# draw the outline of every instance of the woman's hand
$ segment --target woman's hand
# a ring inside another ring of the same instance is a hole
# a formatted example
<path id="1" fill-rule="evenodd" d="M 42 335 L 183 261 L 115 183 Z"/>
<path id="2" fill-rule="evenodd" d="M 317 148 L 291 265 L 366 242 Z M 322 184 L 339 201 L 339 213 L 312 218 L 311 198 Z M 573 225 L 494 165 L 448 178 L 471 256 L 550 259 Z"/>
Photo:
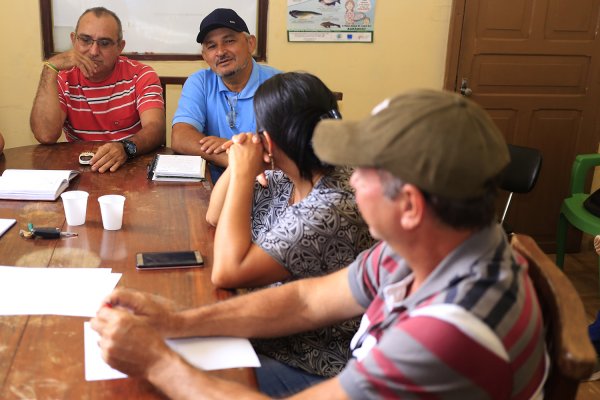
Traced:
<path id="1" fill-rule="evenodd" d="M 264 174 L 264 171 L 269 168 L 269 163 L 264 161 L 266 152 L 261 138 L 257 135 L 250 133 L 243 133 L 233 136 L 230 141 L 226 142 L 222 147 L 226 149 L 229 159 L 229 168 L 231 168 L 233 173 L 246 173 L 253 178 Z M 266 160 L 269 159 L 267 154 Z"/>

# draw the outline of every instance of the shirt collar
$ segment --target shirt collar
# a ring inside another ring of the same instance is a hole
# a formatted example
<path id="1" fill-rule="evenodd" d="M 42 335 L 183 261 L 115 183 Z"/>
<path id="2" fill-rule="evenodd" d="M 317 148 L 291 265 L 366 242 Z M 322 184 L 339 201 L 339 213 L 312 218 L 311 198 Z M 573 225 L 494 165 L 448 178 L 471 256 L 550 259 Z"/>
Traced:
<path id="1" fill-rule="evenodd" d="M 508 246 L 504 232 L 499 224 L 494 224 L 491 226 L 483 229 L 473 234 L 443 259 L 422 284 L 420 288 L 404 301 L 402 305 L 409 309 L 412 309 L 431 296 L 444 290 L 449 286 L 449 283 L 458 278 L 472 274 L 472 268 L 483 258 L 490 258 L 502 241 Z"/>

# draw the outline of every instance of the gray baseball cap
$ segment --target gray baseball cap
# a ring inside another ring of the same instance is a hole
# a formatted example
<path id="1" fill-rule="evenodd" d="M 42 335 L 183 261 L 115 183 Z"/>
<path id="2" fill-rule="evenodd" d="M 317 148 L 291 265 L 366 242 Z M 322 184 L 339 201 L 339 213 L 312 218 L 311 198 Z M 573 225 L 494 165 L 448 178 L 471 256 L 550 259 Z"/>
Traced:
<path id="1" fill-rule="evenodd" d="M 452 92 L 422 89 L 408 92 L 386 100 L 377 106 L 370 116 L 360 121 L 323 120 L 316 127 L 313 138 L 315 153 L 322 161 L 336 165 L 346 165 L 358 167 L 374 167 L 386 170 L 405 182 L 414 184 L 424 191 L 444 197 L 458 199 L 474 198 L 483 195 L 486 181 L 499 175 L 509 163 L 510 158 L 506 142 L 501 133 L 486 111 L 472 101 Z"/>

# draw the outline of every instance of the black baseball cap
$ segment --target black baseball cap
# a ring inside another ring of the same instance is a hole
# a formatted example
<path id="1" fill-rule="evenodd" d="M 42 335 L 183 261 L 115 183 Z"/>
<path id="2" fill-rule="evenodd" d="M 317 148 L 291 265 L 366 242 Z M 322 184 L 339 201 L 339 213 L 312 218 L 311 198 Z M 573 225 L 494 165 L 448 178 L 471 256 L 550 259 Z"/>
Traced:
<path id="1" fill-rule="evenodd" d="M 202 43 L 206 35 L 213 30 L 222 27 L 226 27 L 238 32 L 244 32 L 249 33 L 248 27 L 242 18 L 232 9 L 218 8 L 213 11 L 203 19 L 200 25 L 200 30 L 197 36 L 197 42 Z"/>

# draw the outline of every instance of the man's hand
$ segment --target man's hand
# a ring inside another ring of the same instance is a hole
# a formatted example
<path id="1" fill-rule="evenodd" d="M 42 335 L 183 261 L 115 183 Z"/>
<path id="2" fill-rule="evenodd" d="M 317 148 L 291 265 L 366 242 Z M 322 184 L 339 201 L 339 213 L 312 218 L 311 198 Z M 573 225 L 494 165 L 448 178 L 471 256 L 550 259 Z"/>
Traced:
<path id="1" fill-rule="evenodd" d="M 166 336 L 170 333 L 175 333 L 176 329 L 173 314 L 174 316 L 175 307 L 173 302 L 162 297 L 143 292 L 136 291 L 131 289 L 115 289 L 111 294 L 104 299 L 104 303 L 109 304 L 114 308 L 119 308 L 126 309 Z"/>
<path id="2" fill-rule="evenodd" d="M 102 307 L 98 312 L 96 317 L 91 320 L 91 326 L 101 336 L 98 344 L 101 349 L 103 359 L 111 366 L 131 376 L 147 377 L 151 369 L 174 356 L 173 352 L 166 345 L 162 336 L 141 318 L 122 308 L 116 307 Z"/>
<path id="3" fill-rule="evenodd" d="M 127 161 L 127 155 L 121 142 L 118 141 L 114 142 L 108 142 L 99 147 L 90 162 L 92 171 L 96 171 L 103 173 L 107 171 L 114 172 Z"/>
<path id="4" fill-rule="evenodd" d="M 209 162 L 220 167 L 226 168 L 228 164 L 228 158 L 224 151 L 220 149 L 212 153 L 205 152 L 202 148 L 205 144 L 204 139 L 205 135 L 190 124 L 180 122 L 173 125 L 171 136 L 171 147 L 177 154 L 200 155 Z M 218 139 L 220 143 L 213 143 L 219 147 L 225 140 L 217 137 L 211 137 L 214 139 Z M 208 141 L 205 146 L 214 150 L 215 146 L 210 146 Z M 206 141 L 212 140 L 207 137 Z"/>
<path id="5" fill-rule="evenodd" d="M 74 67 L 78 67 L 82 72 L 86 78 L 93 76 L 97 69 L 96 64 L 88 57 L 79 53 L 72 48 L 68 51 L 56 55 L 47 60 L 50 63 L 60 70 L 65 70 Z"/>
<path id="6" fill-rule="evenodd" d="M 225 151 L 222 147 L 227 141 L 227 139 L 214 136 L 206 136 L 198 141 L 201 145 L 201 150 L 208 154 L 219 154 Z"/>

